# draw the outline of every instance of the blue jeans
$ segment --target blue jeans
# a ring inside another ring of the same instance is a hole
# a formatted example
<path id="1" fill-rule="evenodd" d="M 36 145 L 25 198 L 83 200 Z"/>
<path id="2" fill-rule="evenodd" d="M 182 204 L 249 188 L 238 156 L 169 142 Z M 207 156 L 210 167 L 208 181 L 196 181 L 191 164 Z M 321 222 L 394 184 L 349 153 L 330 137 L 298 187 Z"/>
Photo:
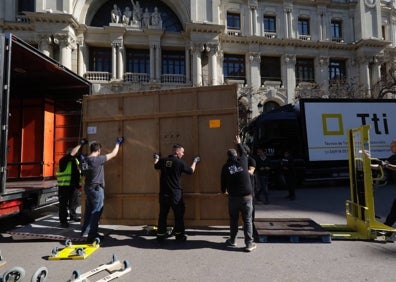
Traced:
<path id="1" fill-rule="evenodd" d="M 249 196 L 243 196 L 245 197 L 237 196 L 229 196 L 229 206 L 230 228 L 230 237 L 233 242 L 238 234 L 238 229 L 239 213 L 241 213 L 243 222 L 244 239 L 246 245 L 253 242 L 253 225 L 252 221 L 253 203 L 253 198 L 250 194 Z"/>
<path id="2" fill-rule="evenodd" d="M 85 188 L 86 195 L 84 221 L 82 229 L 82 234 L 88 233 L 88 238 L 94 238 L 98 236 L 98 227 L 100 218 L 103 211 L 104 203 L 104 190 L 101 186 L 97 186 L 94 188 Z"/>

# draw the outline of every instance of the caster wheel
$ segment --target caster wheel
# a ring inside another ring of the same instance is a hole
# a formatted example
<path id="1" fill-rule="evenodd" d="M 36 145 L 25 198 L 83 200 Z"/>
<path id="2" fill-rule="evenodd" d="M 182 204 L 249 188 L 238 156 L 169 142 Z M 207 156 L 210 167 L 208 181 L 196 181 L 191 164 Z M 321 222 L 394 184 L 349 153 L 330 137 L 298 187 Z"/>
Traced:
<path id="1" fill-rule="evenodd" d="M 123 270 L 124 270 L 130 267 L 130 264 L 128 260 L 124 260 L 123 263 Z"/>
<path id="2" fill-rule="evenodd" d="M 41 282 L 45 281 L 46 278 L 48 274 L 48 269 L 45 267 L 41 267 L 36 271 L 32 277 L 31 282 Z"/>
<path id="3" fill-rule="evenodd" d="M 91 244 L 94 246 L 96 246 L 100 244 L 100 239 L 99 238 L 95 238 L 93 243 Z"/>
<path id="4" fill-rule="evenodd" d="M 17 282 L 22 281 L 25 276 L 25 270 L 21 267 L 15 267 L 4 273 L 3 278 L 3 282 Z"/>
<path id="5" fill-rule="evenodd" d="M 53 248 L 51 254 L 52 252 L 52 256 L 56 256 L 58 253 L 58 247 L 55 247 Z"/>
<path id="6" fill-rule="evenodd" d="M 76 250 L 76 254 L 79 256 L 83 256 L 84 254 L 84 250 L 81 248 L 77 248 Z"/>

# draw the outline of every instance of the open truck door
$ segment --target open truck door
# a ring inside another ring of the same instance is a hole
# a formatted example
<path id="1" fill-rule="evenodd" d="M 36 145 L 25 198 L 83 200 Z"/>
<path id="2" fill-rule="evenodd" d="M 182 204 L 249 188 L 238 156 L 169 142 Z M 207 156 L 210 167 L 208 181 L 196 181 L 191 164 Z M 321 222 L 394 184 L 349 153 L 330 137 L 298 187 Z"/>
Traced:
<path id="1" fill-rule="evenodd" d="M 7 215 L 11 201 L 15 201 L 16 207 L 10 209 L 15 213 L 19 211 L 21 204 L 34 208 L 52 204 L 57 202 L 57 185 L 55 177 L 56 164 L 60 157 L 65 153 L 67 148 L 74 145 L 81 136 L 81 106 L 82 96 L 91 94 L 91 84 L 86 80 L 12 34 L 0 34 L 0 98 L 1 119 L 0 142 L 0 177 L 1 181 L 0 194 L 0 216 Z M 47 188 L 51 193 L 43 198 L 42 196 Z M 52 180 L 46 185 L 43 180 Z M 26 203 L 27 199 L 33 199 L 31 203 Z M 6 206 L 2 213 L 2 205 Z"/>

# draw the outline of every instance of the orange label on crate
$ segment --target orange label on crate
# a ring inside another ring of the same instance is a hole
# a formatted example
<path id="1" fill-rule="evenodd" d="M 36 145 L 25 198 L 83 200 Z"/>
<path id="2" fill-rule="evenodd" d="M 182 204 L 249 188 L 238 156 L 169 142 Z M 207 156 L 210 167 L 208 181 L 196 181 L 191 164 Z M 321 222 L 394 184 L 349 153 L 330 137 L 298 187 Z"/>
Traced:
<path id="1" fill-rule="evenodd" d="M 209 120 L 209 128 L 220 128 L 221 124 L 220 120 L 218 119 L 214 120 Z"/>

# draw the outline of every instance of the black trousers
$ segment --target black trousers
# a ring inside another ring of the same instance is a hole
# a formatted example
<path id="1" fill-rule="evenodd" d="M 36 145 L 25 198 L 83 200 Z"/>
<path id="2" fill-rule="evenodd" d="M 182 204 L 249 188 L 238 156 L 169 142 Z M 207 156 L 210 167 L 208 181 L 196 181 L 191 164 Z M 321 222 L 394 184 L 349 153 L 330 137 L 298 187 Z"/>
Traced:
<path id="1" fill-rule="evenodd" d="M 66 223 L 68 218 L 69 214 L 71 219 L 72 218 L 76 217 L 76 210 L 79 205 L 80 205 L 79 196 L 79 192 L 77 188 L 69 186 L 59 186 L 58 190 L 59 206 L 59 219 L 61 223 Z"/>
<path id="2" fill-rule="evenodd" d="M 388 215 L 384 224 L 388 225 L 389 226 L 393 226 L 395 224 L 396 220 L 396 198 L 393 203 L 390 211 Z"/>
<path id="3" fill-rule="evenodd" d="M 167 195 L 160 195 L 159 197 L 160 211 L 159 215 L 158 224 L 157 237 L 167 236 L 167 219 L 170 209 L 173 209 L 175 224 L 174 228 L 174 232 L 176 235 L 181 235 L 185 233 L 184 219 L 185 209 L 185 205 L 182 197 L 179 201 L 176 201 L 171 197 Z"/>

